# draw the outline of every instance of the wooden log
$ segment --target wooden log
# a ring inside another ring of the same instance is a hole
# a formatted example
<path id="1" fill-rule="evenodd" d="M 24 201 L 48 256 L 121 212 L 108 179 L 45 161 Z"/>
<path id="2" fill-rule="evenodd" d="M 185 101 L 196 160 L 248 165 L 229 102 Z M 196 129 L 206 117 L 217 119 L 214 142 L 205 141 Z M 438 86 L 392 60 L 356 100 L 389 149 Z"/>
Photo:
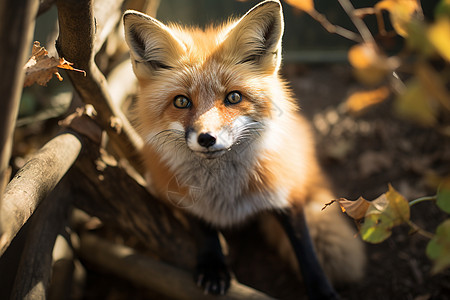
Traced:
<path id="1" fill-rule="evenodd" d="M 27 300 L 46 299 L 47 292 L 51 277 L 52 265 L 52 254 L 56 238 L 62 232 L 64 232 L 64 227 L 67 223 L 68 211 L 71 203 L 69 195 L 69 187 L 59 184 L 57 188 L 45 199 L 31 219 L 30 226 L 25 247 L 22 254 L 22 258 L 17 272 L 11 299 L 23 299 Z"/>
<path id="2" fill-rule="evenodd" d="M 115 159 L 99 148 L 97 144 L 87 141 L 84 144 L 84 150 L 69 174 L 73 187 L 78 192 L 74 203 L 77 207 L 98 218 L 104 223 L 105 227 L 119 235 L 133 239 L 137 247 L 181 267 L 194 269 L 197 249 L 195 238 L 199 237 L 198 228 L 196 221 L 177 210 L 168 206 L 152 196 L 149 192 L 123 169 Z"/>
<path id="3" fill-rule="evenodd" d="M 98 238 L 94 235 L 84 233 L 81 237 L 80 249 L 79 254 L 86 260 L 116 275 L 129 280 L 134 283 L 143 286 L 174 299 L 212 299 L 217 300 L 218 296 L 204 294 L 202 290 L 194 284 L 193 277 L 191 273 L 172 266 L 163 262 L 152 259 L 139 253 L 131 248 L 122 245 L 114 244 Z M 221 299 L 234 300 L 243 299 L 249 300 L 254 299 L 268 300 L 272 298 L 258 291 L 243 285 L 233 280 L 230 288 L 226 295 L 219 297 Z"/>
<path id="4" fill-rule="evenodd" d="M 69 133 L 63 133 L 54 138 L 41 148 L 16 174 L 6 188 L 3 201 L 0 205 L 0 219 L 3 231 L 0 237 L 0 255 L 2 255 L 20 229 L 34 212 L 43 199 L 48 195 L 75 161 L 81 149 L 81 143 L 76 135 Z"/>
<path id="5" fill-rule="evenodd" d="M 0 81 L 0 94 L 3 98 L 0 102 L 0 204 L 1 202 L 5 185 L 9 180 L 9 163 L 12 146 L 12 139 L 23 85 L 24 77 L 23 67 L 26 61 L 31 45 L 36 15 L 39 7 L 39 0 L 16 0 L 14 1 L 0 1 L 0 39 L 2 43 L 0 50 L 0 68 L 1 72 Z M 3 231 L 0 225 L 0 234 Z"/>

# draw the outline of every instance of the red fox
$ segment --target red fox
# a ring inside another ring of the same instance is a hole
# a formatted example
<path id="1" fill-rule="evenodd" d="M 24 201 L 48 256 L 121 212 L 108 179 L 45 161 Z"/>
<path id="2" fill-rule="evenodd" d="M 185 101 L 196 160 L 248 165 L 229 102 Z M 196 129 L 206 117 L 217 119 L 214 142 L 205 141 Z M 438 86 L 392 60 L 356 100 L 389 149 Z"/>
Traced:
<path id="1" fill-rule="evenodd" d="M 196 280 L 207 293 L 224 294 L 230 285 L 230 276 L 224 260 L 217 234 L 217 229 L 234 226 L 267 211 L 273 216 L 262 223 L 262 228 L 267 231 L 267 236 L 302 274 L 309 297 L 315 299 L 330 299 L 338 297 L 327 279 L 334 283 L 351 282 L 362 278 L 365 259 L 363 245 L 342 215 L 333 207 L 321 212 L 323 205 L 333 199 L 327 181 L 318 165 L 311 131 L 307 123 L 297 112 L 296 102 L 287 84 L 279 75 L 281 59 L 281 42 L 284 26 L 281 3 L 276 0 L 266 0 L 257 5 L 238 20 L 232 20 L 221 26 L 202 29 L 172 25 L 168 26 L 151 17 L 136 11 L 126 11 L 124 17 L 125 37 L 130 49 L 133 69 L 139 83 L 139 93 L 135 111 L 137 127 L 145 142 L 143 154 L 148 175 L 149 188 L 156 196 L 182 208 L 203 221 L 208 240 L 199 252 Z"/>

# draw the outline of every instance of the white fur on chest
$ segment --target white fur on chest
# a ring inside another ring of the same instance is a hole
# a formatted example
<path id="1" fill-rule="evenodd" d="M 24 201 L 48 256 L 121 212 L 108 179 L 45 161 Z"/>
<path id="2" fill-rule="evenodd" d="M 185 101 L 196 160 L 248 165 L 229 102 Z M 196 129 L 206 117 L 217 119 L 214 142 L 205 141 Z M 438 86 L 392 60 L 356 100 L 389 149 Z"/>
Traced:
<path id="1" fill-rule="evenodd" d="M 288 191 L 283 189 L 273 190 L 262 189 L 250 194 L 245 194 L 257 160 L 255 153 L 259 153 L 259 147 L 254 145 L 242 145 L 242 147 L 235 148 L 220 158 L 211 160 L 199 157 L 187 149 L 178 149 L 177 156 L 169 155 L 170 151 L 163 157 L 175 175 L 170 185 L 176 182 L 175 186 L 189 186 L 189 195 L 182 195 L 174 191 L 167 190 L 167 199 L 173 204 L 184 209 L 206 221 L 217 226 L 226 227 L 241 223 L 258 212 L 269 209 L 280 208 L 287 206 Z"/>

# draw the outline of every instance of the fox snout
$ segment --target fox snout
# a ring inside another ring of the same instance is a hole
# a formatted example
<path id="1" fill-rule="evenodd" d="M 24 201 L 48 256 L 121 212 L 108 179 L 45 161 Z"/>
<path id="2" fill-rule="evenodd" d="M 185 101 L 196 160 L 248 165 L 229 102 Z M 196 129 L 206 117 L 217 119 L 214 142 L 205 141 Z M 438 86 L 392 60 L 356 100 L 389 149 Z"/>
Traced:
<path id="1" fill-rule="evenodd" d="M 195 153 L 203 157 L 210 158 L 215 158 L 223 155 L 226 151 L 230 150 L 234 143 L 234 138 L 229 129 L 225 128 L 215 131 L 198 131 L 193 128 L 189 128 L 186 132 L 186 142 L 189 148 Z"/>

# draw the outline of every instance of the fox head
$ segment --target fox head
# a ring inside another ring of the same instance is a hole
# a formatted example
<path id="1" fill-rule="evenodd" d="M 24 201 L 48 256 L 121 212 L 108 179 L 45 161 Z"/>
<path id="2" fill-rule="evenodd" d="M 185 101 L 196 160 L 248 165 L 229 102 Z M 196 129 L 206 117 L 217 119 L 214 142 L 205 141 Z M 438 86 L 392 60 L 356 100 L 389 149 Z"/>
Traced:
<path id="1" fill-rule="evenodd" d="M 281 41 L 284 25 L 280 1 L 269 0 L 258 4 L 239 19 L 215 28 L 211 27 L 202 30 L 198 28 L 186 28 L 176 25 L 166 25 L 151 17 L 136 11 L 127 11 L 124 15 L 125 36 L 129 47 L 134 72 L 138 79 L 140 90 L 136 111 L 138 128 L 147 143 L 152 145 L 161 152 L 167 152 L 171 145 L 179 151 L 185 150 L 210 159 L 221 157 L 227 152 L 259 138 L 267 125 L 267 121 L 273 118 L 275 101 L 282 97 L 283 83 L 277 78 L 281 60 Z M 282 104 L 278 104 L 276 109 L 280 109 Z"/>

